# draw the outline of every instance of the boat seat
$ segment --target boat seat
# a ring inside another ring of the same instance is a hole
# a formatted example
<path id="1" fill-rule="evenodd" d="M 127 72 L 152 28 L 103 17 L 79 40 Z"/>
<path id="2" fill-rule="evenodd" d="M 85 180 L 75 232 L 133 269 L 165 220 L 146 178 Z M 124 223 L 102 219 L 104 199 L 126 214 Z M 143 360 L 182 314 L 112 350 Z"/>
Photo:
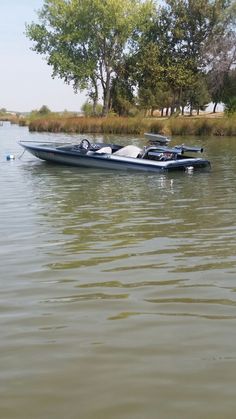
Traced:
<path id="1" fill-rule="evenodd" d="M 118 150 L 113 153 L 113 155 L 126 157 L 130 157 L 137 158 L 138 156 L 142 151 L 142 149 L 134 145 L 127 145 Z"/>
<path id="2" fill-rule="evenodd" d="M 110 146 L 106 146 L 101 148 L 97 150 L 96 149 L 96 154 L 103 154 L 101 153 L 110 154 L 112 153 L 112 148 Z"/>

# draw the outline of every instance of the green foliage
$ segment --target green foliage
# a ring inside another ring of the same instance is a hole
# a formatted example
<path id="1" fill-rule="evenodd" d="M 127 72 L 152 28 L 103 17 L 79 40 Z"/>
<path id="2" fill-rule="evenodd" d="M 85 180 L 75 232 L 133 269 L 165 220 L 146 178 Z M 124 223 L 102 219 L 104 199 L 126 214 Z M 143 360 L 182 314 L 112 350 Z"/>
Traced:
<path id="1" fill-rule="evenodd" d="M 102 111 L 103 107 L 101 104 L 96 104 L 95 108 L 94 110 L 94 106 L 91 102 L 87 101 L 82 105 L 81 109 L 83 112 L 85 116 L 90 116 L 90 117 L 95 115 L 100 116 L 102 115 Z"/>
<path id="2" fill-rule="evenodd" d="M 210 42 L 218 32 L 222 33 L 223 29 L 221 23 L 223 18 L 222 15 L 224 10 L 227 5 L 228 1 L 222 0 L 167 0 L 165 5 L 162 7 L 161 12 L 157 20 L 156 27 L 153 31 L 156 38 L 165 47 L 163 51 L 163 60 L 167 61 L 171 58 L 175 62 L 188 63 L 188 68 L 195 72 L 203 66 L 205 66 L 204 46 Z"/>
<path id="3" fill-rule="evenodd" d="M 231 115 L 235 113 L 236 111 L 236 69 L 234 69 L 227 74 L 224 79 L 223 90 L 223 94 L 222 94 L 224 105 L 225 103 L 225 112 L 227 115 Z"/>
<path id="4" fill-rule="evenodd" d="M 111 107 L 114 113 L 120 116 L 125 116 L 132 115 L 136 113 L 135 106 L 134 95 L 133 94 L 132 81 L 130 81 L 129 76 L 130 75 L 127 69 L 126 63 L 120 65 L 117 72 L 117 76 L 113 79 L 112 83 L 111 92 Z"/>
<path id="5" fill-rule="evenodd" d="M 152 12 L 152 2 L 148 0 L 144 2 L 140 0 L 51 0 L 45 0 L 43 7 L 39 13 L 40 24 L 33 23 L 26 26 L 26 34 L 34 43 L 33 51 L 45 55 L 48 63 L 53 69 L 53 76 L 58 76 L 68 83 L 72 83 L 75 90 L 88 89 L 90 97 L 96 102 L 98 98 L 98 85 L 100 81 L 103 92 L 103 113 L 107 114 L 109 110 L 111 82 L 116 73 L 116 69 L 123 56 L 127 53 L 130 41 L 135 39 L 139 30 Z"/>
<path id="6" fill-rule="evenodd" d="M 222 36 L 225 30 L 224 25 L 225 22 L 224 13 L 230 2 L 223 0 L 167 0 L 161 8 L 155 19 L 151 28 L 142 36 L 140 44 L 140 57 L 138 57 L 138 70 L 141 67 L 140 75 L 138 81 L 141 88 L 140 92 L 147 106 L 152 104 L 154 100 L 158 95 L 155 91 L 158 81 L 167 84 L 169 92 L 168 96 L 171 102 L 169 105 L 172 109 L 184 106 L 189 102 L 193 103 L 194 107 L 200 108 L 210 101 L 211 99 L 207 91 L 204 72 L 208 63 L 208 54 L 209 46 L 216 36 Z M 149 102 L 145 98 L 149 96 Z M 149 91 L 153 92 L 150 96 Z M 144 62 L 148 62 L 146 66 Z"/>
<path id="7" fill-rule="evenodd" d="M 26 35 L 33 43 L 32 49 L 45 57 L 52 70 L 52 76 L 61 78 L 67 83 L 72 85 L 75 91 L 87 89 L 89 101 L 83 110 L 88 115 L 99 114 L 98 105 L 100 92 L 102 92 L 103 109 L 102 114 L 107 115 L 112 111 L 119 115 L 127 115 L 134 114 L 135 106 L 143 110 L 170 108 L 172 113 L 179 114 L 180 108 L 190 105 L 191 109 L 204 109 L 205 105 L 212 100 L 217 101 L 227 101 L 230 96 L 223 80 L 229 73 L 236 56 L 235 32 L 236 10 L 234 0 L 167 0 L 157 7 L 157 0 L 44 0 L 43 5 L 38 14 L 39 22 L 28 24 L 26 28 Z M 211 73 L 206 85 L 206 72 Z"/>
<path id="8" fill-rule="evenodd" d="M 189 102 L 188 102 L 191 111 L 195 109 L 199 112 L 201 110 L 205 110 L 205 109 L 207 105 L 210 101 L 211 100 L 209 92 L 207 88 L 206 80 L 205 79 L 203 75 L 199 75 L 201 76 L 196 77 L 195 81 L 191 86 L 188 92 Z"/>
<path id="9" fill-rule="evenodd" d="M 38 110 L 39 115 L 46 115 L 50 113 L 51 112 L 49 108 L 45 105 L 43 105 L 39 110 L 39 112 Z"/>
<path id="10" fill-rule="evenodd" d="M 51 113 L 50 109 L 45 105 L 44 105 L 38 110 L 36 109 L 31 111 L 29 117 L 29 119 L 32 119 L 41 117 L 45 116 L 49 116 Z"/>
<path id="11" fill-rule="evenodd" d="M 225 102 L 225 113 L 230 116 L 236 114 L 236 96 L 232 96 L 234 97 L 229 97 Z"/>

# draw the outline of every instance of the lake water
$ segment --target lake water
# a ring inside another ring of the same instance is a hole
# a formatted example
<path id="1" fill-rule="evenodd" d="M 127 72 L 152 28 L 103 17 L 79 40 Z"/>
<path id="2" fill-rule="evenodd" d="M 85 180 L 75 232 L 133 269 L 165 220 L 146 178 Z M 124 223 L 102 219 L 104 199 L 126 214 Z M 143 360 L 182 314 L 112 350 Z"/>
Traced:
<path id="1" fill-rule="evenodd" d="M 227 419 L 235 418 L 236 404 L 236 144 L 236 138 L 191 139 L 190 144 L 203 145 L 212 164 L 211 173 L 177 174 L 170 175 L 125 173 L 74 168 L 47 164 L 26 153 L 20 158 L 22 151 L 17 140 L 71 140 L 72 137 L 60 134 L 30 134 L 27 129 L 5 123 L 0 129 L 0 332 L 0 419 L 11 419 Z M 8 153 L 16 155 L 16 160 L 6 161 Z M 113 141 L 123 142 L 128 140 L 114 136 Z M 145 144 L 137 137 L 132 143 Z M 183 139 L 173 140 L 182 143 Z"/>

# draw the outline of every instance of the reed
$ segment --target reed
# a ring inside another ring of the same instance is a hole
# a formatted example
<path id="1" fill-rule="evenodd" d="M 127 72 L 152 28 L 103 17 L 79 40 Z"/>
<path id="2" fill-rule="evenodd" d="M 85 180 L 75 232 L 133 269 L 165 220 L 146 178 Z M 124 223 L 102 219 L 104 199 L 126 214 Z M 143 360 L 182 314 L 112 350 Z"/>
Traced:
<path id="1" fill-rule="evenodd" d="M 153 132 L 165 135 L 176 136 L 180 135 L 219 136 L 236 136 L 236 117 L 209 118 L 205 117 L 197 118 L 186 117 L 170 118 L 160 119 L 162 118 L 126 117 L 122 117 L 110 116 L 105 118 L 99 117 L 58 116 L 51 115 L 46 117 L 33 119 L 29 123 L 29 130 L 43 132 L 57 132 L 84 134 L 89 133 L 99 134 L 142 135 L 146 132 Z"/>
<path id="2" fill-rule="evenodd" d="M 212 134 L 218 136 L 236 136 L 236 116 L 234 116 L 230 117 L 221 119 L 215 121 L 215 124 L 213 129 Z"/>
<path id="3" fill-rule="evenodd" d="M 85 133 L 94 133 L 117 134 L 143 134 L 147 128 L 148 130 L 150 125 L 148 120 L 144 118 L 136 118 L 114 117 L 100 118 L 102 117 L 55 117 L 57 118 L 48 117 L 46 118 L 39 118 L 32 120 L 29 124 L 29 131 L 38 131 L 76 133 L 84 134 Z"/>
<path id="4" fill-rule="evenodd" d="M 189 118 L 191 117 L 184 118 L 180 117 L 180 118 L 169 119 L 166 123 L 169 128 L 171 135 L 180 135 L 209 136 L 236 136 L 236 117 L 228 118 L 230 117 L 214 118 L 209 118 L 205 117 L 197 118 Z"/>
<path id="5" fill-rule="evenodd" d="M 0 114 L 0 121 L 5 122 L 10 122 L 12 124 L 19 124 L 19 117 L 17 115 L 2 113 L 4 114 Z"/>
<path id="6" fill-rule="evenodd" d="M 195 133 L 196 128 L 195 127 L 194 120 L 180 117 L 181 118 L 170 118 L 167 122 L 168 127 L 171 134 L 172 135 L 182 135 L 180 136 L 189 135 L 194 135 Z"/>
<path id="7" fill-rule="evenodd" d="M 214 121 L 207 119 L 203 118 L 205 119 L 199 119 L 195 120 L 195 130 L 194 135 L 207 136 L 211 136 L 213 133 L 214 125 Z"/>

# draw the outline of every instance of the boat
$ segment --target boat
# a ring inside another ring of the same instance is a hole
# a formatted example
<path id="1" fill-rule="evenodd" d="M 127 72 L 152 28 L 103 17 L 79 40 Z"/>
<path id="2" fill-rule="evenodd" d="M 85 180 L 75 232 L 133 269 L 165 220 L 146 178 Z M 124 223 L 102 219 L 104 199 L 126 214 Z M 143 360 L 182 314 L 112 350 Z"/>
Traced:
<path id="1" fill-rule="evenodd" d="M 141 148 L 131 144 L 123 146 L 115 144 L 93 143 L 86 139 L 77 144 L 65 144 L 39 143 L 28 141 L 20 141 L 19 144 L 31 154 L 44 161 L 73 166 L 95 168 L 118 170 L 127 170 L 147 172 L 186 171 L 190 172 L 200 169 L 210 169 L 210 162 L 206 159 L 199 157 L 192 156 L 192 153 L 202 153 L 204 148 L 194 147 L 189 147 L 184 145 L 168 147 L 162 138 L 160 142 L 157 138 L 153 143 Z"/>

